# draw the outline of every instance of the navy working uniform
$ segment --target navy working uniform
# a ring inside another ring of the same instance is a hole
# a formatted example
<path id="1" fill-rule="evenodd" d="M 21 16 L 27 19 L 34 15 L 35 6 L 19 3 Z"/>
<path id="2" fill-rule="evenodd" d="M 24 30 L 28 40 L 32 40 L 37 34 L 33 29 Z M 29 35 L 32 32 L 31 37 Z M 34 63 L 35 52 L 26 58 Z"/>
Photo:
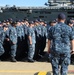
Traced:
<path id="1" fill-rule="evenodd" d="M 17 25 L 16 27 L 17 37 L 17 48 L 16 57 L 17 59 L 21 59 L 21 55 L 22 47 L 22 30 L 21 25 Z"/>
<path id="2" fill-rule="evenodd" d="M 42 46 L 41 47 L 42 41 L 42 26 L 41 25 L 37 25 L 35 28 L 36 40 L 36 45 L 34 58 L 35 60 L 39 60 L 40 57 L 39 56 L 40 51 Z"/>
<path id="3" fill-rule="evenodd" d="M 46 26 L 42 26 L 41 30 L 43 31 L 41 31 L 42 35 L 41 41 L 42 39 L 41 44 L 42 45 L 40 51 L 40 55 L 44 55 L 44 50 L 46 46 L 46 42 L 47 34 L 47 30 Z"/>
<path id="4" fill-rule="evenodd" d="M 21 57 L 24 58 L 25 56 L 25 46 L 24 48 L 25 44 L 25 34 L 23 25 L 22 24 L 20 28 L 21 32 L 21 38 L 22 36 L 21 43 Z"/>
<path id="5" fill-rule="evenodd" d="M 73 36 L 72 30 L 69 26 L 61 22 L 60 22 L 56 25 L 51 27 L 51 29 L 49 31 L 48 39 L 52 41 L 53 42 L 52 47 L 50 51 L 50 57 L 53 71 L 53 75 L 59 75 L 59 65 L 61 65 L 61 72 L 60 70 L 61 74 L 62 75 L 67 75 L 68 67 L 68 66 L 70 63 L 70 55 L 71 57 L 70 52 L 71 52 L 70 47 L 70 41 L 74 39 L 74 34 Z"/>
<path id="6" fill-rule="evenodd" d="M 21 59 L 24 55 L 25 52 L 24 47 L 25 38 L 24 29 L 22 25 L 20 24 L 21 25 L 16 27 L 17 33 L 18 40 L 17 38 L 18 41 L 17 44 L 17 59 Z"/>
<path id="7" fill-rule="evenodd" d="M 74 32 L 74 28 L 72 20 L 70 20 L 69 19 L 68 24 L 71 28 L 72 30 L 72 32 Z M 72 54 L 71 57 L 71 63 L 74 64 L 74 54 Z"/>
<path id="8" fill-rule="evenodd" d="M 5 37 L 5 33 L 2 27 L 0 27 L 0 56 L 5 52 L 3 46 L 4 39 Z"/>
<path id="9" fill-rule="evenodd" d="M 15 57 L 16 55 L 17 41 L 17 36 L 16 27 L 15 27 L 12 25 L 9 30 L 9 37 L 11 48 L 11 49 L 10 53 L 11 57 L 12 62 Z M 14 22 L 13 24 L 15 24 Z"/>
<path id="10" fill-rule="evenodd" d="M 24 52 L 25 50 L 25 56 L 28 56 L 28 41 L 27 43 L 28 37 L 28 26 L 24 24 L 25 25 L 23 25 L 25 38 L 24 43 L 24 50 L 25 48 Z"/>
<path id="11" fill-rule="evenodd" d="M 2 55 L 2 59 L 5 60 L 9 58 L 10 56 L 9 51 L 10 53 L 10 43 L 8 39 L 9 39 L 9 30 L 11 26 L 12 25 L 7 25 L 8 27 L 8 31 L 7 29 L 6 34 L 3 46 L 5 51 L 6 52 Z"/>
<path id="12" fill-rule="evenodd" d="M 31 36 L 32 44 L 30 44 L 30 40 L 28 38 L 28 45 L 29 49 L 28 54 L 28 58 L 29 60 L 33 60 L 34 55 L 35 51 L 35 45 L 36 41 L 35 38 L 35 33 L 33 28 L 29 27 L 28 30 L 28 37 Z"/>

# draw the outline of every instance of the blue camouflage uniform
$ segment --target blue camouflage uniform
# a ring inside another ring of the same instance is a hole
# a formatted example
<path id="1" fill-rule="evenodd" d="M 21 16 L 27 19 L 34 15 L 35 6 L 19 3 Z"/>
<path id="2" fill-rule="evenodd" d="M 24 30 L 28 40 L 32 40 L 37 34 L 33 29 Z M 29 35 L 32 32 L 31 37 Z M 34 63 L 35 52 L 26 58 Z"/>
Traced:
<path id="1" fill-rule="evenodd" d="M 21 34 L 21 26 L 16 26 L 17 36 L 19 39 L 22 39 Z"/>
<path id="2" fill-rule="evenodd" d="M 8 27 L 8 31 L 7 29 L 5 38 L 4 42 L 4 46 L 3 44 L 5 52 L 2 57 L 2 59 L 6 60 L 7 59 L 10 57 L 10 53 L 11 47 L 10 49 L 11 44 L 10 46 L 10 41 L 6 40 L 9 39 L 9 32 L 11 25 L 7 25 Z"/>
<path id="3" fill-rule="evenodd" d="M 71 28 L 67 25 L 63 23 L 60 22 L 56 25 L 51 27 L 51 29 L 49 31 L 48 39 L 52 41 L 53 42 L 52 47 L 50 51 L 50 55 L 53 72 L 53 75 L 59 75 L 59 65 L 61 65 L 61 72 L 60 70 L 61 74 L 62 75 L 67 75 L 68 67 L 68 66 L 70 63 L 70 55 L 71 57 L 70 52 L 71 52 L 70 47 L 70 41 L 74 39 L 74 36 Z"/>
<path id="4" fill-rule="evenodd" d="M 72 54 L 71 57 L 71 63 L 74 64 L 74 54 Z M 72 31 L 73 33 L 74 31 L 74 26 L 71 27 Z"/>
<path id="5" fill-rule="evenodd" d="M 24 29 L 22 25 L 16 27 L 17 33 L 17 37 L 21 38 L 19 39 L 21 40 L 25 38 L 24 31 Z"/>
<path id="6" fill-rule="evenodd" d="M 17 38 L 17 49 L 16 56 L 17 60 L 20 59 L 21 49 L 22 49 L 21 46 L 22 37 L 21 32 L 21 26 L 16 26 Z"/>
<path id="7" fill-rule="evenodd" d="M 23 25 L 18 26 L 16 27 L 18 40 L 17 45 L 17 57 L 16 55 L 17 59 L 21 60 L 21 59 L 24 55 L 25 51 L 24 53 L 25 50 L 24 49 L 25 44 L 24 46 L 25 39 L 25 35 L 24 32 L 25 34 L 24 30 Z"/>
<path id="8" fill-rule="evenodd" d="M 22 36 L 21 45 L 21 57 L 23 58 L 25 55 L 25 46 L 24 48 L 25 44 L 25 34 L 23 25 L 22 24 L 20 29 L 21 31 L 21 38 Z"/>
<path id="9" fill-rule="evenodd" d="M 5 52 L 3 46 L 4 39 L 5 37 L 5 33 L 2 27 L 0 27 L 0 56 Z"/>
<path id="10" fill-rule="evenodd" d="M 21 33 L 22 39 L 25 39 L 25 34 L 24 29 L 22 24 L 21 27 Z"/>
<path id="11" fill-rule="evenodd" d="M 42 25 L 35 26 L 35 27 L 34 31 L 35 29 L 36 39 L 36 43 L 35 52 L 34 59 L 36 60 L 40 59 L 39 54 L 40 51 L 42 46 L 41 47 L 42 41 Z"/>
<path id="12" fill-rule="evenodd" d="M 29 60 L 33 60 L 34 55 L 35 51 L 35 44 L 36 42 L 34 29 L 29 27 L 28 30 L 28 36 L 31 36 L 32 40 L 32 44 L 30 44 L 29 38 L 28 41 L 28 45 L 29 49 L 28 54 L 28 58 Z"/>
<path id="13" fill-rule="evenodd" d="M 43 26 L 42 24 L 41 32 L 42 36 L 41 37 L 41 46 L 40 51 L 40 55 L 44 55 L 44 50 L 46 46 L 46 42 L 47 34 L 47 30 L 46 26 Z"/>
<path id="14" fill-rule="evenodd" d="M 15 57 L 16 55 L 17 42 L 17 35 L 16 28 L 12 26 L 11 26 L 9 30 L 9 37 L 10 41 L 11 49 L 10 53 L 11 57 Z"/>
<path id="15" fill-rule="evenodd" d="M 47 33 L 48 33 L 51 27 L 52 26 L 48 24 L 46 27 L 47 29 Z"/>
<path id="16" fill-rule="evenodd" d="M 25 51 L 24 49 L 25 53 L 24 52 L 25 56 L 28 56 L 28 41 L 27 43 L 28 37 L 28 26 L 27 25 L 23 25 L 25 38 L 24 43 L 24 47 Z"/>
<path id="17" fill-rule="evenodd" d="M 24 25 L 23 24 L 24 31 L 27 36 L 28 32 L 27 29 L 28 31 L 28 26 Z"/>
<path id="18" fill-rule="evenodd" d="M 71 26 L 73 33 L 74 31 L 74 26 L 72 28 Z"/>

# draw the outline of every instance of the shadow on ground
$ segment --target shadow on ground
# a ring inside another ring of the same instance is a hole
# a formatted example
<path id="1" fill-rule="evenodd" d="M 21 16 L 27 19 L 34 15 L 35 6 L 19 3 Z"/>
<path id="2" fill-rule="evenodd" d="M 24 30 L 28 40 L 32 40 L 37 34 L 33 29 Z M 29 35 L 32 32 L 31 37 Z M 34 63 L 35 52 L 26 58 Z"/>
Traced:
<path id="1" fill-rule="evenodd" d="M 48 71 L 46 75 L 51 75 L 50 71 L 49 73 Z M 40 73 L 38 72 L 33 75 L 38 75 Z"/>

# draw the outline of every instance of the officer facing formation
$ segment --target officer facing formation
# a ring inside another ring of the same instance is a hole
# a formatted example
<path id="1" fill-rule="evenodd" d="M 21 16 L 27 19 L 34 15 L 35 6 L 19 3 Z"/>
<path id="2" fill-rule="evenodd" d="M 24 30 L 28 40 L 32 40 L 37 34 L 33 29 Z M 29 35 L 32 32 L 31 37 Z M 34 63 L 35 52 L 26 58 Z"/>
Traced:
<path id="1" fill-rule="evenodd" d="M 49 54 L 51 61 L 53 73 L 53 75 L 59 75 L 59 71 L 61 75 L 67 75 L 68 69 L 69 63 L 70 65 L 70 61 L 71 51 L 73 54 L 74 50 L 74 34 L 73 36 L 74 33 L 72 31 L 71 27 L 70 27 L 64 23 L 66 18 L 64 14 L 62 13 L 58 15 L 58 23 L 54 26 L 51 27 L 49 31 L 48 40 L 48 52 L 51 54 Z M 52 47 L 50 50 L 51 44 L 51 40 L 53 42 Z M 70 47 L 71 44 L 72 47 Z M 60 72 L 59 70 L 60 68 Z M 73 49 L 70 49 L 71 48 Z"/>

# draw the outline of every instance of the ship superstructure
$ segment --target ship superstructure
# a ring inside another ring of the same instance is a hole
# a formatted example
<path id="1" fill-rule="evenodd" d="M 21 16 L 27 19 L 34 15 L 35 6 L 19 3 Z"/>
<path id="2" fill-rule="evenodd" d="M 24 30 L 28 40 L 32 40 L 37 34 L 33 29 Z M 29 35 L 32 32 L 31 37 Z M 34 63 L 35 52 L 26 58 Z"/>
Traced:
<path id="1" fill-rule="evenodd" d="M 7 5 L 4 7 L 1 6 L 0 9 L 0 20 L 4 20 L 5 18 L 5 20 L 9 18 L 11 18 L 15 20 L 20 19 L 28 18 L 30 20 L 34 20 L 39 18 L 45 20 L 45 21 L 49 21 L 55 19 L 59 13 L 64 12 L 62 13 L 66 14 L 67 19 L 70 18 L 74 17 L 74 0 L 48 0 L 48 3 L 45 3 L 46 6 L 42 7 L 24 7 L 26 6 L 22 7 L 20 7 L 22 6 L 18 7 L 14 5 L 11 7 Z"/>

